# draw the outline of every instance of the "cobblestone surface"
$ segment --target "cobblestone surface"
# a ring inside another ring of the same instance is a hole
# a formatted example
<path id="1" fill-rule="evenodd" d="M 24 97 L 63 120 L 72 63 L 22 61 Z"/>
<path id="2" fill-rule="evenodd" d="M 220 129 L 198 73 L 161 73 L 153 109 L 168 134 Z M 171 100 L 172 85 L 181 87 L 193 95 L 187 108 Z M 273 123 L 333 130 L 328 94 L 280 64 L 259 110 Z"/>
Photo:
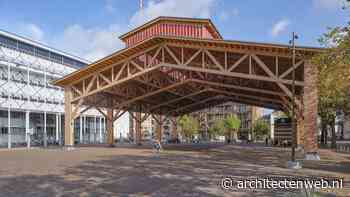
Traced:
<path id="1" fill-rule="evenodd" d="M 289 157 L 289 149 L 273 148 L 251 145 L 224 145 L 214 144 L 212 145 L 181 145 L 165 146 L 165 150 L 157 157 L 148 147 L 118 147 L 114 148 L 98 147 L 81 147 L 70 151 L 59 149 L 44 149 L 0 151 L 0 196 L 8 197 L 15 196 L 21 197 L 32 196 L 137 196 L 251 196 L 304 196 L 299 193 L 283 191 L 257 190 L 222 190 L 219 183 L 223 177 L 229 176 L 235 178 L 273 176 L 332 177 L 343 177 L 345 188 L 341 190 L 321 191 L 321 196 L 350 196 L 349 182 L 350 178 L 350 155 L 335 153 L 328 150 L 321 150 L 321 161 L 304 161 L 302 170 L 290 170 L 285 167 Z"/>

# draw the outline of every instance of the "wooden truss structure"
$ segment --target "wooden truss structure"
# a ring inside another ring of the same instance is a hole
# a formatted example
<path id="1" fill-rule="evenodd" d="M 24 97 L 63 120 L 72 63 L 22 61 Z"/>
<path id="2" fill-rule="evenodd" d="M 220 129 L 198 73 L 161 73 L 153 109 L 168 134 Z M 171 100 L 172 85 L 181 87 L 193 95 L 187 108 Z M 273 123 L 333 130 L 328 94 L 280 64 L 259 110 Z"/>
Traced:
<path id="1" fill-rule="evenodd" d="M 312 90 L 316 87 L 316 67 L 311 64 L 309 59 L 321 49 L 309 48 L 297 48 L 297 63 L 292 67 L 291 53 L 288 46 L 268 44 L 215 40 L 211 40 L 158 36 L 144 41 L 134 46 L 124 49 L 86 67 L 55 82 L 55 84 L 65 88 L 66 123 L 66 145 L 72 145 L 72 122 L 81 112 L 90 108 L 96 108 L 103 114 L 104 108 L 108 111 L 106 115 L 107 120 L 114 121 L 125 111 L 143 113 L 145 117 L 134 117 L 140 122 L 150 115 L 165 116 L 177 116 L 203 109 L 209 106 L 231 101 L 274 109 L 288 111 L 292 105 L 292 73 L 295 69 L 296 77 L 296 97 L 294 105 L 297 109 L 299 119 L 303 121 L 307 115 L 310 120 L 310 124 L 304 124 L 304 130 L 310 130 L 316 122 L 317 106 L 315 115 L 314 104 L 317 100 L 317 91 L 305 91 L 306 87 Z M 315 137 L 315 132 L 300 132 L 300 144 L 308 136 Z M 308 151 L 315 151 L 315 145 L 310 145 Z M 309 80 L 305 80 L 307 75 Z M 306 106 L 306 102 L 311 104 Z"/>

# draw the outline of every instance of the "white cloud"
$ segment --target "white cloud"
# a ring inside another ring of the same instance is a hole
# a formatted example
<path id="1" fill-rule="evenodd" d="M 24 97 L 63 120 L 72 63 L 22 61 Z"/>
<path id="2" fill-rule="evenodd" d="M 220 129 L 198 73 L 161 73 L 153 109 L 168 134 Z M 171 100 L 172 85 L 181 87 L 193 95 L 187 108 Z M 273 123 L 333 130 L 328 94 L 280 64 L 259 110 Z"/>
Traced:
<path id="1" fill-rule="evenodd" d="M 286 30 L 290 23 L 289 20 L 285 19 L 281 19 L 283 20 L 279 20 L 277 23 L 276 22 L 273 26 L 271 30 L 270 34 L 274 37 L 278 36 Z"/>
<path id="2" fill-rule="evenodd" d="M 142 12 L 138 11 L 131 17 L 129 27 L 113 24 L 107 27 L 93 28 L 87 28 L 77 24 L 67 27 L 62 34 L 55 37 L 52 45 L 56 47 L 92 61 L 97 60 L 115 51 L 124 47 L 124 44 L 118 38 L 119 35 L 126 32 L 131 27 L 143 24 L 144 22 L 159 16 L 171 16 L 194 17 L 210 17 L 212 9 L 216 0 L 203 0 L 199 1 L 195 0 L 150 0 Z M 107 11 L 113 11 L 114 9 L 111 0 L 106 0 L 106 7 Z"/>
<path id="3" fill-rule="evenodd" d="M 316 8 L 327 9 L 331 10 L 334 9 L 338 9 L 342 8 L 345 4 L 345 0 L 313 0 L 313 4 Z"/>
<path id="4" fill-rule="evenodd" d="M 149 0 L 144 8 L 142 12 L 138 11 L 130 18 L 129 27 L 125 25 L 112 24 L 107 26 L 94 27 L 92 28 L 83 26 L 79 24 L 73 24 L 66 27 L 62 33 L 51 35 L 45 34 L 36 24 L 25 24 L 21 30 L 25 36 L 38 41 L 43 42 L 47 41 L 47 44 L 53 47 L 73 54 L 91 61 L 95 61 L 108 55 L 115 51 L 124 47 L 124 43 L 118 39 L 119 35 L 128 31 L 137 25 L 140 25 L 149 20 L 159 16 L 197 17 L 209 18 L 211 16 L 215 3 L 219 0 Z M 105 8 L 107 12 L 111 12 L 115 11 L 115 7 L 113 7 L 113 0 L 105 0 Z M 238 11 L 233 10 L 228 13 L 229 15 L 238 14 Z"/>
<path id="5" fill-rule="evenodd" d="M 229 10 L 225 10 L 221 11 L 219 15 L 219 19 L 222 21 L 225 21 L 231 18 L 232 17 L 238 16 L 239 14 L 239 10 L 236 8 Z"/>
<path id="6" fill-rule="evenodd" d="M 113 0 L 106 0 L 105 8 L 107 12 L 111 13 L 115 11 L 115 8 L 113 4 Z"/>
<path id="7" fill-rule="evenodd" d="M 24 24 L 21 29 L 23 29 L 24 34 L 35 41 L 45 42 L 44 41 L 44 33 L 42 29 L 37 25 L 35 24 L 30 23 L 28 24 Z"/>
<path id="8" fill-rule="evenodd" d="M 57 47 L 91 61 L 95 61 L 123 47 L 123 43 L 118 39 L 119 33 L 120 35 L 122 29 L 120 26 L 113 24 L 105 28 L 87 28 L 76 24 L 68 27 L 64 30 L 63 34 L 59 35 L 53 39 L 53 46 Z"/>
<path id="9" fill-rule="evenodd" d="M 142 24 L 145 22 L 155 18 L 159 16 L 165 16 L 188 17 L 196 17 L 209 18 L 217 0 L 164 0 L 160 1 L 150 0 L 144 8 L 143 11 L 139 11 L 135 13 L 132 17 L 130 21 L 131 26 L 137 26 Z"/>

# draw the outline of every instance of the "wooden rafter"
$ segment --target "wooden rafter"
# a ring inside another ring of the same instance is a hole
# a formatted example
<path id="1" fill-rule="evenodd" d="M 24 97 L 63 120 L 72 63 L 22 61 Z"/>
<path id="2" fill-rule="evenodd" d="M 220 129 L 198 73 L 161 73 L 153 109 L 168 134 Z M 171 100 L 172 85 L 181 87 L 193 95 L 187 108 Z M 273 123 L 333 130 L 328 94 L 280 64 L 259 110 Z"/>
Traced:
<path id="1" fill-rule="evenodd" d="M 213 92 L 229 95 L 241 97 L 249 99 L 254 99 L 260 101 L 264 101 L 271 102 L 275 103 L 282 104 L 283 102 L 277 99 L 273 99 L 269 98 L 261 97 L 251 95 L 243 94 L 232 92 L 221 90 L 215 89 L 210 90 Z"/>
<path id="2" fill-rule="evenodd" d="M 184 80 L 186 81 L 183 81 L 173 84 L 170 85 L 156 90 L 140 96 L 134 98 L 129 100 L 122 103 L 120 103 L 112 107 L 115 108 L 119 109 L 121 108 L 136 102 L 143 99 L 160 93 L 164 91 L 169 90 L 176 87 L 183 85 L 189 82 L 189 80 Z"/>
<path id="3" fill-rule="evenodd" d="M 171 104 L 182 100 L 188 98 L 195 96 L 204 92 L 206 92 L 210 90 L 211 89 L 202 89 L 204 90 L 200 90 L 196 92 L 194 92 L 191 94 L 176 98 L 177 99 L 174 99 L 161 103 L 150 108 L 150 111 L 152 111 L 162 106 Z M 192 98 L 191 100 L 193 100 Z"/>
<path id="4" fill-rule="evenodd" d="M 220 93 L 224 94 L 222 88 L 233 90 L 230 95 L 227 89 L 226 95 L 234 96 L 242 98 L 259 100 L 269 105 L 275 103 L 280 106 L 284 104 L 281 98 L 286 96 L 291 98 L 292 94 L 288 87 L 293 83 L 290 79 L 285 78 L 293 69 L 297 69 L 304 62 L 301 60 L 293 67 L 291 67 L 280 75 L 278 73 L 279 65 L 278 56 L 274 57 L 273 73 L 270 69 L 271 65 L 268 66 L 258 54 L 253 51 L 236 53 L 240 57 L 232 63 L 232 50 L 219 50 L 207 46 L 197 47 L 174 45 L 171 43 L 160 43 L 160 44 L 115 63 L 89 76 L 83 78 L 80 83 L 76 83 L 72 88 L 73 93 L 72 103 L 79 103 L 80 100 L 95 94 L 107 92 L 113 87 L 118 102 L 111 107 L 119 109 L 130 109 L 132 104 L 145 105 L 144 111 L 162 113 L 162 110 L 167 110 L 176 108 L 173 104 L 179 103 L 183 100 L 191 101 L 192 104 L 198 102 L 196 95 L 206 91 L 220 87 L 216 93 Z M 147 101 L 147 98 L 159 94 L 164 96 L 163 92 L 173 94 L 166 97 L 163 102 L 155 104 Z M 264 71 L 266 75 L 256 75 L 254 65 L 256 65 Z M 170 88 L 185 82 L 189 84 L 181 88 Z M 295 84 L 299 88 L 304 86 L 304 81 L 296 81 Z M 188 58 L 186 49 L 196 49 Z M 300 108 L 301 104 L 298 98 L 295 103 Z M 142 86 L 135 86 L 135 81 L 142 83 Z M 238 79 L 237 82 L 228 79 L 231 77 Z M 148 53 L 153 49 L 155 53 Z M 245 93 L 238 92 L 241 90 Z"/>
<path id="5" fill-rule="evenodd" d="M 262 60 L 254 54 L 252 56 L 254 59 L 263 70 L 272 78 L 278 79 L 278 77 L 273 73 L 272 72 Z M 281 82 L 278 80 L 276 80 L 277 85 L 291 98 L 292 98 L 292 94 L 290 90 Z M 300 100 L 296 99 L 295 100 L 295 101 L 298 107 L 301 108 L 301 104 Z"/>
<path id="6" fill-rule="evenodd" d="M 286 71 L 279 76 L 280 78 L 284 78 L 290 73 L 294 70 L 292 69 L 296 70 L 298 67 L 304 63 L 304 60 L 303 60 L 299 61 L 299 62 L 294 65 L 296 66 L 291 67 Z"/>

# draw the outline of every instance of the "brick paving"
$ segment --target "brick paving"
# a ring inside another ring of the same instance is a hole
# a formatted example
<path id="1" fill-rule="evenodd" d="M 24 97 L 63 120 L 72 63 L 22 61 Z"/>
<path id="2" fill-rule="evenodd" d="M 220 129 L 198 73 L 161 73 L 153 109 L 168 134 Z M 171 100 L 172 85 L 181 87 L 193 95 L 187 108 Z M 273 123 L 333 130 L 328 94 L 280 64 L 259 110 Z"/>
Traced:
<path id="1" fill-rule="evenodd" d="M 227 145 L 214 144 L 210 145 L 179 145 L 167 146 L 158 158 L 147 146 L 134 148 L 130 147 L 118 147 L 114 148 L 100 147 L 81 147 L 71 151 L 59 149 L 44 149 L 0 151 L 0 196 L 8 197 L 45 196 L 159 196 L 261 196 L 304 196 L 300 193 L 277 190 L 223 190 L 220 186 L 220 180 L 226 176 L 232 176 L 232 178 L 264 176 L 343 177 L 345 188 L 340 190 L 320 191 L 322 196 L 350 196 L 349 182 L 350 178 L 350 155 L 335 153 L 328 150 L 321 150 L 321 161 L 303 162 L 303 170 L 291 170 L 284 168 L 289 156 L 289 150 L 278 148 L 273 148 L 251 145 Z"/>

